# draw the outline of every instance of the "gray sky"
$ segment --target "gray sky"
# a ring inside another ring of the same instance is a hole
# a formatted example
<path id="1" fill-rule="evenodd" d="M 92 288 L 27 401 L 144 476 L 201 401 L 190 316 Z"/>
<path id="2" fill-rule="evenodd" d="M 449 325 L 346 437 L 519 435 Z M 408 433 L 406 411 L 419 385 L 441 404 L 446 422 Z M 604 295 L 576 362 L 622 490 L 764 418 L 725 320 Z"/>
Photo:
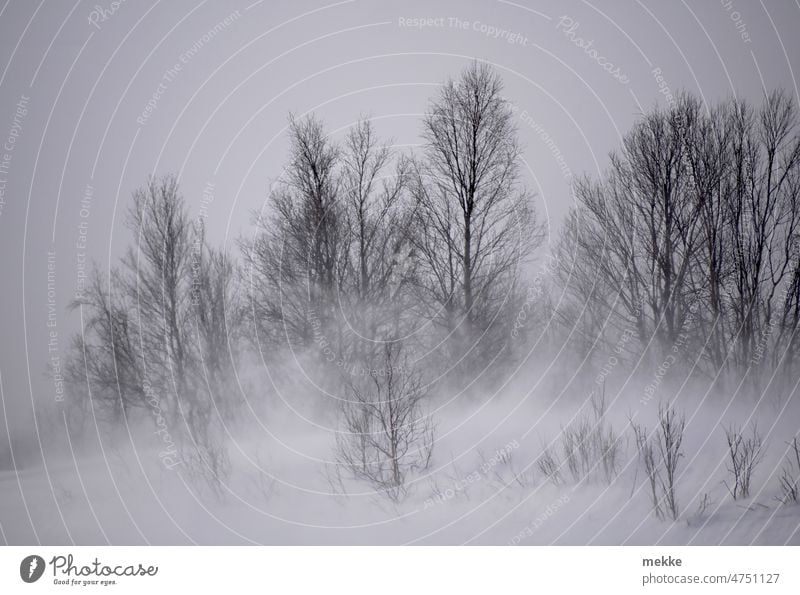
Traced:
<path id="1" fill-rule="evenodd" d="M 440 82 L 457 74 L 473 57 L 496 65 L 506 82 L 505 95 L 517 106 L 528 184 L 537 194 L 537 206 L 555 231 L 571 200 L 566 173 L 596 172 L 604 167 L 608 154 L 642 109 L 667 100 L 664 92 L 687 89 L 711 101 L 734 94 L 758 100 L 764 88 L 784 87 L 797 97 L 796 69 L 800 55 L 800 5 L 790 1 L 707 0 L 692 2 L 637 1 L 533 3 L 529 1 L 389 2 L 359 0 L 339 2 L 122 1 L 114 12 L 111 1 L 8 0 L 0 11 L 0 139 L 5 147 L 0 152 L 0 367 L 5 407 L 15 435 L 31 436 L 30 403 L 53 401 L 57 388 L 42 375 L 50 355 L 63 358 L 76 322 L 64 309 L 76 288 L 80 260 L 85 256 L 106 268 L 129 240 L 121 221 L 131 192 L 152 173 L 178 172 L 189 207 L 197 214 L 206 184 L 214 184 L 208 222 L 214 243 L 230 242 L 251 232 L 248 213 L 260 208 L 285 159 L 287 113 L 317 111 L 336 135 L 361 115 L 373 116 L 380 133 L 409 148 L 419 141 L 419 117 Z M 52 310 L 48 311 L 48 261 L 53 267 Z"/>

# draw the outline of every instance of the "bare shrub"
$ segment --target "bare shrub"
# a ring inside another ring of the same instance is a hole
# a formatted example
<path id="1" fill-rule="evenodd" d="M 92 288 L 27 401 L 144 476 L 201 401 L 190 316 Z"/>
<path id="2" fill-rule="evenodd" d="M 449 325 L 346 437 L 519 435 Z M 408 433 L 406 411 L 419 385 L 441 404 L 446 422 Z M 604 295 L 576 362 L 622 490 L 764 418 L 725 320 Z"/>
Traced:
<path id="1" fill-rule="evenodd" d="M 659 424 L 653 436 L 649 436 L 645 427 L 634 425 L 633 427 L 640 457 L 644 465 L 649 484 L 650 496 L 654 511 L 658 519 L 662 520 L 668 516 L 675 520 L 679 517 L 679 508 L 677 496 L 677 471 L 678 463 L 683 454 L 681 447 L 685 425 L 684 415 L 678 415 L 672 408 L 659 406 Z"/>
<path id="2" fill-rule="evenodd" d="M 519 469 L 515 461 L 513 449 L 519 448 L 519 441 L 513 440 L 501 448 L 497 449 L 492 456 L 488 457 L 479 449 L 478 454 L 481 463 L 478 474 L 482 477 L 491 475 L 500 485 L 506 487 L 515 483 L 521 487 L 525 487 L 533 484 L 533 473 L 523 469 Z"/>
<path id="3" fill-rule="evenodd" d="M 597 393 L 593 393 L 589 402 L 592 412 L 585 413 L 568 427 L 562 430 L 561 445 L 564 456 L 564 462 L 574 481 L 579 482 L 598 475 L 607 483 L 612 482 L 618 471 L 621 448 L 620 438 L 606 418 L 606 408 L 604 389 Z"/>
<path id="4" fill-rule="evenodd" d="M 757 426 L 753 425 L 752 432 L 749 437 L 745 437 L 741 428 L 730 427 L 725 431 L 730 457 L 730 464 L 727 468 L 732 477 L 732 485 L 725 484 L 734 500 L 749 497 L 752 472 L 762 459 L 763 440 L 758 431 Z"/>
<path id="5" fill-rule="evenodd" d="M 789 448 L 787 455 L 786 463 L 782 469 L 782 474 L 780 480 L 782 494 L 778 499 L 785 504 L 790 503 L 796 504 L 800 499 L 800 442 L 795 438 L 788 444 Z"/>
<path id="6" fill-rule="evenodd" d="M 597 433 L 597 443 L 600 449 L 600 460 L 602 467 L 603 477 L 607 483 L 611 483 L 616 476 L 619 470 L 619 459 L 622 451 L 620 437 L 616 435 L 612 427 L 610 425 L 599 429 Z"/>
<path id="7" fill-rule="evenodd" d="M 380 367 L 370 369 L 370 374 L 364 379 L 350 380 L 348 399 L 343 406 L 344 430 L 337 435 L 337 462 L 351 471 L 355 478 L 368 481 L 386 494 L 390 499 L 397 501 L 406 495 L 408 475 L 425 469 L 430 465 L 434 441 L 434 428 L 422 409 L 428 391 L 416 373 L 410 369 L 408 357 L 400 357 L 401 347 L 387 342 L 384 346 Z"/>
<path id="8" fill-rule="evenodd" d="M 577 483 L 589 475 L 593 467 L 594 456 L 593 447 L 593 430 L 590 420 L 585 418 L 576 422 L 571 427 L 563 428 L 561 441 L 564 457 L 564 462 L 573 478 Z"/>
<path id="9" fill-rule="evenodd" d="M 661 506 L 661 499 L 659 495 L 659 491 L 658 470 L 656 460 L 655 447 L 653 443 L 647 439 L 647 434 L 646 429 L 638 426 L 634 426 L 634 431 L 636 435 L 636 440 L 640 458 L 645 468 L 645 473 L 649 483 L 649 491 L 655 514 L 659 519 L 663 519 L 663 512 Z"/>
<path id="10" fill-rule="evenodd" d="M 693 515 L 686 519 L 687 526 L 693 527 L 694 526 L 701 526 L 708 518 L 708 509 L 712 507 L 713 503 L 710 498 L 708 493 L 704 493 L 701 499 L 699 499 L 696 511 Z"/>
<path id="11" fill-rule="evenodd" d="M 593 439 L 605 481 L 609 483 L 613 480 L 619 469 L 619 460 L 622 449 L 621 437 L 614 430 L 612 425 L 606 420 L 605 384 L 599 394 L 593 394 L 590 402 L 594 415 L 594 422 Z"/>
<path id="12" fill-rule="evenodd" d="M 545 448 L 537 460 L 536 464 L 539 471 L 549 480 L 554 484 L 558 485 L 562 483 L 562 478 L 560 470 L 561 466 L 557 458 L 549 448 Z"/>

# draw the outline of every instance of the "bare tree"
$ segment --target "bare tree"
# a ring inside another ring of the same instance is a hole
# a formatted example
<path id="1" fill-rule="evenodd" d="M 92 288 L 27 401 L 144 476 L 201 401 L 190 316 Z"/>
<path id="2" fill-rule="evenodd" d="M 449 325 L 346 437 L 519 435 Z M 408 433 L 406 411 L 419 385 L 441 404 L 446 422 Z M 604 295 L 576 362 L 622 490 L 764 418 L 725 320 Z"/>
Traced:
<path id="1" fill-rule="evenodd" d="M 349 130 L 341 154 L 340 192 L 343 197 L 343 214 L 349 250 L 346 254 L 348 275 L 340 300 L 340 306 L 345 312 L 350 326 L 356 328 L 356 336 L 347 350 L 352 359 L 363 359 L 371 348 L 370 342 L 402 326 L 401 318 L 407 318 L 414 308 L 409 289 L 414 272 L 409 239 L 412 213 L 407 200 L 408 160 L 394 152 L 389 143 L 380 143 L 369 120 L 362 119 Z"/>
<path id="2" fill-rule="evenodd" d="M 659 424 L 653 436 L 649 436 L 645 427 L 633 425 L 640 457 L 645 468 L 645 472 L 649 482 L 649 493 L 654 512 L 660 520 L 668 516 L 673 520 L 677 520 L 679 513 L 677 489 L 677 472 L 678 464 L 683 455 L 681 448 L 685 426 L 685 419 L 669 407 L 659 406 Z"/>
<path id="3" fill-rule="evenodd" d="M 73 338 L 66 364 L 66 382 L 69 389 L 72 411 L 88 414 L 88 404 L 92 399 L 99 404 L 98 411 L 102 417 L 106 413 L 108 422 L 121 422 L 130 410 L 145 406 L 145 397 L 141 382 L 143 377 L 138 330 L 131 314 L 133 310 L 118 270 L 112 270 L 110 278 L 105 278 L 95 269 L 90 276 L 85 291 L 69 304 L 71 309 L 81 309 L 84 325 L 80 333 Z"/>
<path id="4" fill-rule="evenodd" d="M 780 481 L 780 485 L 782 494 L 779 500 L 785 504 L 800 502 L 800 443 L 797 438 L 793 438 L 792 442 L 788 444 L 788 448 L 786 458 L 786 462 L 782 470 Z"/>
<path id="5" fill-rule="evenodd" d="M 127 293 L 135 304 L 134 316 L 142 344 L 143 373 L 163 386 L 171 386 L 172 412 L 177 410 L 176 404 L 180 396 L 188 393 L 191 380 L 189 372 L 190 352 L 186 340 L 191 287 L 191 267 L 192 229 L 176 180 L 172 175 L 159 179 L 151 178 L 145 187 L 136 191 L 127 214 L 127 224 L 134 237 L 134 246 L 130 248 L 123 259 L 123 278 Z"/>
<path id="6" fill-rule="evenodd" d="M 270 196 L 270 213 L 256 216 L 257 234 L 253 240 L 243 242 L 254 322 L 257 330 L 268 343 L 289 341 L 292 345 L 308 346 L 313 338 L 312 322 L 318 320 L 324 326 L 331 316 L 330 309 L 335 302 L 336 292 L 343 282 L 345 261 L 341 256 L 347 239 L 342 229 L 341 207 L 338 203 L 339 183 L 337 171 L 341 151 L 326 135 L 321 121 L 312 116 L 301 120 L 291 119 L 289 127 L 290 160 L 281 179 L 274 184 Z"/>
<path id="7" fill-rule="evenodd" d="M 531 207 L 531 196 L 519 183 L 520 150 L 510 106 L 502 96 L 502 79 L 488 66 L 474 62 L 457 79 L 448 81 L 431 105 L 423 123 L 424 153 L 415 163 L 412 188 L 417 206 L 415 223 L 419 233 L 414 236 L 414 248 L 419 260 L 420 299 L 428 305 L 435 319 L 451 331 L 463 323 L 468 331 L 486 329 L 516 286 L 518 267 L 541 238 Z"/>
<path id="8" fill-rule="evenodd" d="M 781 314 L 787 300 L 779 298 L 780 287 L 786 287 L 796 266 L 800 235 L 800 141 L 796 106 L 788 94 L 775 92 L 767 97 L 758 112 L 742 101 L 732 103 L 733 137 L 730 148 L 731 172 L 725 202 L 728 208 L 727 227 L 730 244 L 729 256 L 732 270 L 727 290 L 731 296 L 729 308 L 732 326 L 736 331 L 733 344 L 733 359 L 742 368 L 756 360 L 760 363 L 768 351 L 774 356 L 773 365 L 780 359 L 780 349 L 772 349 L 776 340 L 789 339 L 785 328 L 778 332 L 780 323 L 791 322 Z"/>
<path id="9" fill-rule="evenodd" d="M 136 242 L 123 259 L 128 293 L 135 304 L 135 315 L 142 348 L 143 382 L 157 389 L 160 396 L 159 407 L 170 423 L 187 470 L 216 489 L 229 470 L 222 419 L 232 382 L 231 366 L 227 365 L 220 352 L 226 349 L 231 335 L 225 312 L 227 307 L 235 317 L 235 309 L 229 304 L 233 274 L 222 255 L 207 249 L 202 224 L 192 224 L 174 176 L 166 176 L 159 180 L 151 179 L 146 187 L 136 192 L 128 216 L 128 223 Z M 208 375 L 214 370 L 216 391 L 209 390 Z"/>
<path id="10" fill-rule="evenodd" d="M 90 389 L 116 422 L 132 408 L 148 406 L 144 388 L 145 380 L 159 386 L 176 388 L 164 394 L 163 410 L 176 414 L 177 396 L 186 392 L 188 355 L 185 349 L 185 319 L 183 315 L 189 288 L 187 281 L 191 230 L 178 193 L 176 180 L 170 176 L 159 180 L 151 178 L 145 187 L 135 192 L 126 222 L 134 234 L 138 249 L 128 249 L 120 267 L 112 269 L 108 280 L 95 270 L 84 292 L 70 306 L 83 310 L 84 324 L 81 335 L 74 340 L 68 366 L 72 394 L 88 396 Z"/>
<path id="11" fill-rule="evenodd" d="M 576 183 L 575 190 L 579 207 L 570 219 L 563 238 L 562 255 L 572 255 L 560 262 L 567 290 L 580 302 L 597 299 L 603 300 L 607 309 L 622 319 L 624 325 L 635 328 L 639 337 L 655 337 L 657 345 L 665 352 L 674 344 L 696 299 L 689 278 L 701 231 L 699 209 L 693 193 L 687 191 L 690 179 L 686 164 L 685 132 L 699 109 L 697 103 L 686 95 L 672 108 L 665 111 L 655 110 L 642 118 L 624 138 L 622 150 L 611 155 L 611 166 L 601 182 L 585 178 Z M 600 285 L 596 292 L 585 293 L 599 281 Z"/>
<path id="12" fill-rule="evenodd" d="M 188 471 L 216 485 L 229 470 L 221 427 L 222 412 L 231 412 L 227 402 L 233 364 L 221 354 L 238 341 L 238 321 L 231 325 L 226 313 L 236 316 L 233 268 L 221 253 L 207 249 L 201 227 L 191 223 L 175 178 L 167 176 L 151 180 L 134 194 L 126 221 L 136 241 L 107 280 L 95 271 L 85 291 L 72 305 L 84 312 L 84 329 L 74 341 L 67 368 L 71 394 L 77 398 L 95 397 L 101 411 L 109 411 L 112 423 L 137 410 L 170 434 Z M 213 378 L 214 390 L 205 390 L 200 378 Z"/>
<path id="13" fill-rule="evenodd" d="M 411 368 L 409 359 L 401 354 L 402 349 L 398 344 L 386 342 L 383 347 L 381 358 L 365 378 L 351 382 L 348 398 L 343 407 L 344 428 L 337 436 L 337 462 L 349 470 L 357 478 L 370 482 L 395 501 L 407 494 L 408 474 L 426 469 L 430 463 L 434 445 L 434 430 L 423 407 L 427 394 L 425 385 Z"/>
<path id="14" fill-rule="evenodd" d="M 727 468 L 732 477 L 732 485 L 726 484 L 734 500 L 749 497 L 752 474 L 755 468 L 762 459 L 763 440 L 758 431 L 757 426 L 753 424 L 751 436 L 745 438 L 741 429 L 731 426 L 725 432 L 731 465 Z"/>
<path id="15" fill-rule="evenodd" d="M 607 353 L 613 349 L 615 342 L 609 331 L 613 329 L 622 329 L 634 323 L 637 329 L 641 328 L 640 320 L 635 315 L 637 308 L 636 302 L 616 303 L 628 297 L 623 293 L 619 293 L 613 284 L 617 277 L 603 273 L 586 258 L 591 250 L 600 255 L 604 248 L 601 239 L 596 233 L 592 219 L 584 210 L 576 209 L 567 214 L 555 250 L 555 282 L 563 291 L 562 297 L 552 309 L 551 316 L 572 338 L 570 342 L 581 358 L 586 358 L 595 353 Z"/>
<path id="16" fill-rule="evenodd" d="M 688 273 L 692 293 L 702 306 L 693 318 L 693 340 L 705 348 L 692 350 L 694 355 L 702 351 L 701 366 L 713 374 L 728 366 L 729 360 L 726 355 L 731 329 L 727 314 L 726 287 L 731 271 L 729 260 L 730 244 L 726 230 L 727 210 L 725 197 L 731 170 L 728 152 L 732 137 L 732 127 L 730 107 L 724 103 L 710 108 L 707 114 L 700 111 L 698 103 L 693 102 L 693 110 L 684 133 L 686 140 L 686 164 L 689 174 L 688 192 L 694 195 L 697 203 L 701 229 L 696 252 L 696 259 Z M 703 358 L 708 361 L 708 366 L 702 366 Z"/>
<path id="17" fill-rule="evenodd" d="M 235 374 L 236 362 L 241 353 L 244 311 L 238 279 L 238 269 L 231 256 L 221 250 L 207 247 L 204 242 L 198 242 L 193 254 L 192 273 L 192 311 L 193 317 L 191 330 L 195 338 L 196 360 L 195 366 L 202 379 L 201 390 L 207 391 L 209 398 L 214 399 L 223 418 L 231 418 L 234 412 Z"/>
<path id="18" fill-rule="evenodd" d="M 389 143 L 380 144 L 370 121 L 363 118 L 348 131 L 342 156 L 341 190 L 346 202 L 346 215 L 352 253 L 351 265 L 355 292 L 361 302 L 386 298 L 391 299 L 402 279 L 398 279 L 398 269 L 402 263 L 403 252 L 407 252 L 407 232 L 403 199 L 408 174 L 406 160 L 396 158 Z"/>

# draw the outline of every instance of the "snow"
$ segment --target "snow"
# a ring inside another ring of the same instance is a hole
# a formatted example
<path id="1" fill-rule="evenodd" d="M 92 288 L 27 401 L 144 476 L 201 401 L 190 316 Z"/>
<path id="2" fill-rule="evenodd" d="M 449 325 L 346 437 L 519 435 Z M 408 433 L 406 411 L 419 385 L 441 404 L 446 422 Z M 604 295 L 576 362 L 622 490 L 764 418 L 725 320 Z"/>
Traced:
<path id="1" fill-rule="evenodd" d="M 554 441 L 578 410 L 577 404 L 549 400 L 515 387 L 485 400 L 444 401 L 434 408 L 438 434 L 431 468 L 411 482 L 407 497 L 395 504 L 368 484 L 349 480 L 343 470 L 341 485 L 334 480 L 335 418 L 274 405 L 258 422 L 230 426 L 229 449 L 233 471 L 217 495 L 180 466 L 170 470 L 160 465 L 157 446 L 143 430 L 73 448 L 45 449 L 45 463 L 0 472 L 0 525 L 3 539 L 9 544 L 302 544 L 721 545 L 800 545 L 800 506 L 779 503 L 779 479 L 788 443 L 798 430 L 798 404 L 739 399 L 729 403 L 719 398 L 679 398 L 674 406 L 686 416 L 687 426 L 678 474 L 679 519 L 658 521 L 652 511 L 628 418 L 653 429 L 658 402 L 641 403 L 634 395 L 612 396 L 607 417 L 621 436 L 621 469 L 610 485 L 598 477 L 553 485 L 535 466 L 544 444 Z M 764 458 L 754 473 L 751 498 L 734 501 L 727 490 L 727 448 L 723 429 L 732 423 L 746 426 L 755 421 L 766 441 Z M 706 497 L 706 511 L 698 510 Z"/>

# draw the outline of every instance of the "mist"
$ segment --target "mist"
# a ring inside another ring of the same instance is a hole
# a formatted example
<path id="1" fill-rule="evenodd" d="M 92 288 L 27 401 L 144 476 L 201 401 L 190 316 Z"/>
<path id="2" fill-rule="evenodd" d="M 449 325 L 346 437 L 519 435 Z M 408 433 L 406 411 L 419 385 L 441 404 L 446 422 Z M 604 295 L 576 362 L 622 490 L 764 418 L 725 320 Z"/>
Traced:
<path id="1" fill-rule="evenodd" d="M 1 76 L 0 237 L 3 247 L 0 479 L 0 535 L 7 544 L 226 544 L 799 545 L 800 195 L 800 117 L 792 67 L 799 41 L 780 32 L 796 20 L 794 5 L 612 8 L 608 15 L 581 4 L 553 9 L 505 3 L 416 3 L 399 9 L 385 2 L 223 4 L 207 5 L 31 7 L 11 2 L 0 11 L 5 67 Z"/>

